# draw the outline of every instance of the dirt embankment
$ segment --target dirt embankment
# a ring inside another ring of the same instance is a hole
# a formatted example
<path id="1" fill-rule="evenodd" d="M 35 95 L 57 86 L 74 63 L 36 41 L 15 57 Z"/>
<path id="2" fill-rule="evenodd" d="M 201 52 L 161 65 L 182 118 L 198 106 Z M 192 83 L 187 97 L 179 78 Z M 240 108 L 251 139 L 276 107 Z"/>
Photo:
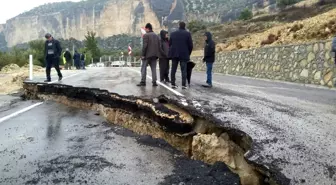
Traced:
<path id="1" fill-rule="evenodd" d="M 29 78 L 29 68 L 28 66 L 24 66 L 20 68 L 18 65 L 14 64 L 9 64 L 1 69 L 0 74 L 0 94 L 7 94 L 14 93 L 21 89 L 22 87 L 23 81 Z M 42 74 L 44 73 L 44 69 L 43 68 L 38 66 L 34 66 L 34 75 L 38 74 Z"/>
<path id="2" fill-rule="evenodd" d="M 247 22 L 237 22 L 229 23 L 209 28 L 207 29 L 213 33 L 215 42 L 217 43 L 216 50 L 218 52 L 232 51 L 234 50 L 255 48 L 267 46 L 302 43 L 320 40 L 331 39 L 336 33 L 336 1 L 323 6 L 307 1 L 305 4 L 302 2 L 277 14 L 256 16 L 254 19 Z M 197 49 L 202 49 L 203 42 L 201 36 L 204 31 L 200 31 L 199 33 L 194 34 L 195 45 Z M 192 55 L 197 56 L 202 54 L 200 51 L 195 51 Z"/>

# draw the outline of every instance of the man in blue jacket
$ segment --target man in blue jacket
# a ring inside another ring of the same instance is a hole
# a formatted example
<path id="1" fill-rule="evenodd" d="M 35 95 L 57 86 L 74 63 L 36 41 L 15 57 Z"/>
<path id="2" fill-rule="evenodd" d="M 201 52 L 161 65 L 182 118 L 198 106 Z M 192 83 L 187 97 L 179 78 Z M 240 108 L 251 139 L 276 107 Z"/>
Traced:
<path id="1" fill-rule="evenodd" d="M 59 79 L 57 80 L 61 81 L 62 79 L 62 74 L 59 67 L 60 57 L 62 53 L 62 49 L 59 41 L 53 38 L 51 34 L 47 33 L 45 36 L 46 40 L 47 39 L 45 43 L 45 52 L 44 50 L 46 65 L 46 78 L 45 82 L 51 82 L 51 77 L 50 75 L 52 65 L 56 70 L 58 74 Z"/>
<path id="2" fill-rule="evenodd" d="M 203 62 L 207 63 L 206 64 L 207 72 L 207 78 L 206 85 L 202 85 L 205 87 L 207 87 L 211 88 L 212 86 L 212 72 L 213 64 L 215 61 L 215 44 L 213 40 L 212 41 L 212 36 L 210 32 L 206 32 L 204 35 L 205 44 L 204 49 L 204 55 Z"/>
<path id="3" fill-rule="evenodd" d="M 187 79 L 187 63 L 190 59 L 190 56 L 192 52 L 193 48 L 193 43 L 192 38 L 190 32 L 186 31 L 186 25 L 184 22 L 180 22 L 179 25 L 179 29 L 171 34 L 169 42 L 170 49 L 169 52 L 169 56 L 172 60 L 171 79 L 172 88 L 176 89 L 177 87 L 175 81 L 176 83 L 176 73 L 179 62 L 180 63 L 182 76 L 182 89 L 187 89 L 186 83 Z"/>

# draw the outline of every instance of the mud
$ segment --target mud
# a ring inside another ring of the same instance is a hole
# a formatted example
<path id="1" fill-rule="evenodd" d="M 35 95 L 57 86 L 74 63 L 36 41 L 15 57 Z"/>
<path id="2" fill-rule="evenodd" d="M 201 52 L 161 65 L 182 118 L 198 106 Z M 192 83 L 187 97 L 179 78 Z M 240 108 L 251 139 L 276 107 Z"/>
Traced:
<path id="1" fill-rule="evenodd" d="M 129 96 L 121 96 L 104 90 L 84 88 L 76 88 L 71 86 L 55 84 L 24 83 L 25 94 L 25 98 L 35 99 L 52 100 L 73 107 L 90 109 L 97 111 L 109 121 L 114 124 L 118 124 L 139 134 L 146 135 L 150 135 L 154 138 L 161 138 L 186 155 L 194 159 L 201 160 L 211 165 L 215 164 L 218 162 L 224 162 L 228 168 L 239 175 L 242 185 L 275 184 L 289 184 L 289 180 L 274 169 L 268 169 L 261 164 L 257 164 L 245 159 L 244 154 L 250 150 L 253 145 L 252 138 L 245 133 L 239 130 L 230 127 L 231 123 L 223 123 L 209 114 L 203 113 L 191 106 L 184 106 L 179 101 L 162 96 L 158 98 L 158 102 L 148 99 Z"/>

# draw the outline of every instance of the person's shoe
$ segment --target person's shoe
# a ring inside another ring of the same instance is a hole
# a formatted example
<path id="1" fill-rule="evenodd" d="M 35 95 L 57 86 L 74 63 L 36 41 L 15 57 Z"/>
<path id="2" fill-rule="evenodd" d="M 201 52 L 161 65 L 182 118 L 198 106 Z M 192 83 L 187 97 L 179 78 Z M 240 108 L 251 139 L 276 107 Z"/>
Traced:
<path id="1" fill-rule="evenodd" d="M 202 85 L 203 87 L 208 88 L 212 88 L 212 85 L 210 84 L 205 84 L 207 85 Z"/>
<path id="2" fill-rule="evenodd" d="M 59 77 L 58 81 L 62 81 L 63 77 Z"/>
<path id="3" fill-rule="evenodd" d="M 184 90 L 187 90 L 188 89 L 187 86 L 182 86 L 183 91 Z"/>
<path id="4" fill-rule="evenodd" d="M 136 85 L 140 87 L 141 86 L 146 86 L 146 83 L 141 82 L 138 84 Z"/>
<path id="5" fill-rule="evenodd" d="M 44 82 L 51 82 L 51 80 L 44 80 Z"/>
<path id="6" fill-rule="evenodd" d="M 153 87 L 157 87 L 159 85 L 157 83 L 153 83 Z"/>
<path id="7" fill-rule="evenodd" d="M 171 89 L 177 89 L 179 87 L 175 85 L 170 86 L 173 88 Z"/>

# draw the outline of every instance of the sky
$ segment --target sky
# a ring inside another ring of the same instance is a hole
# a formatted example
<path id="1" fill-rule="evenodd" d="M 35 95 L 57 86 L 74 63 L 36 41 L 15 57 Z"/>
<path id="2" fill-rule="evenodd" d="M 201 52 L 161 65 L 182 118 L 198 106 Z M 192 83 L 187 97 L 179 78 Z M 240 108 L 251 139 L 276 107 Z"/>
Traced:
<path id="1" fill-rule="evenodd" d="M 30 10 L 35 7 L 48 3 L 55 2 L 70 1 L 68 0 L 6 0 L 6 2 L 1 4 L 0 9 L 0 24 L 7 22 L 5 21 L 16 16 L 26 11 Z M 81 0 L 69 0 L 72 1 L 77 2 Z"/>

